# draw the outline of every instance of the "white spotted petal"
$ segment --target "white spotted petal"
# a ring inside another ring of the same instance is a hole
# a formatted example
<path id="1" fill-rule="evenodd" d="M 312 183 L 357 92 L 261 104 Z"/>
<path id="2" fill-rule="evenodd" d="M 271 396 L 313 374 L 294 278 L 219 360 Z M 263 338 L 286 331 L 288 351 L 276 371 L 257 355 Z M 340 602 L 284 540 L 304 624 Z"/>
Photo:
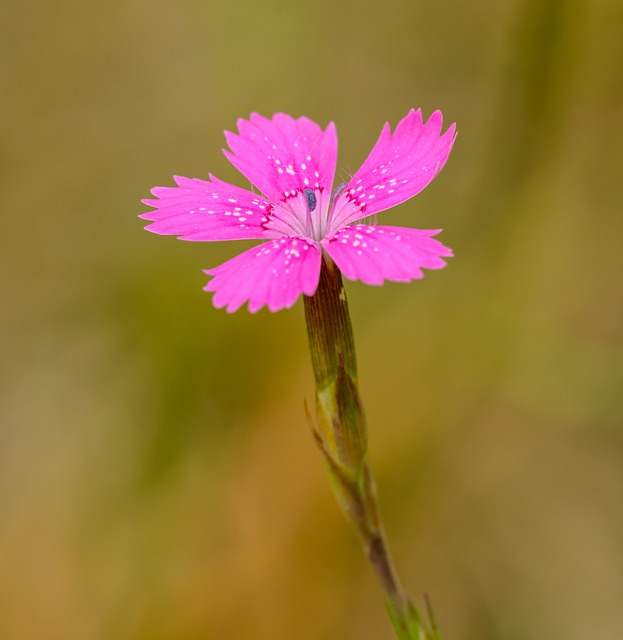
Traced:
<path id="1" fill-rule="evenodd" d="M 249 312 L 255 312 L 265 305 L 271 312 L 291 307 L 296 301 L 301 293 L 312 296 L 318 285 L 321 262 L 321 253 L 316 244 L 305 238 L 283 237 L 270 241 L 246 251 L 205 273 L 215 277 L 206 285 L 205 290 L 214 292 L 213 303 L 217 308 L 226 307 L 227 312 L 234 312 L 248 301 Z"/>
<path id="2" fill-rule="evenodd" d="M 323 240 L 322 245 L 346 278 L 353 280 L 359 280 L 369 285 L 381 285 L 385 280 L 405 282 L 424 277 L 422 269 L 438 269 L 446 266 L 443 258 L 453 256 L 452 251 L 432 237 L 440 231 L 386 226 L 352 225 L 342 229 Z"/>
<path id="3" fill-rule="evenodd" d="M 443 119 L 440 111 L 436 111 L 423 124 L 421 110 L 412 110 L 400 122 L 392 134 L 389 124 L 385 124 L 378 140 L 368 157 L 352 178 L 336 202 L 332 215 L 331 227 L 335 229 L 400 204 L 411 198 L 424 189 L 439 173 L 449 157 L 455 137 L 455 124 L 451 125 L 445 133 L 441 134 Z"/>
<path id="4" fill-rule="evenodd" d="M 195 241 L 207 241 L 249 239 L 262 239 L 270 236 L 263 227 L 271 203 L 263 197 L 210 176 L 210 181 L 175 176 L 177 187 L 157 187 L 151 190 L 156 199 L 144 199 L 142 203 L 155 208 L 139 217 L 153 222 L 146 226 L 146 230 L 163 235 L 175 235 L 181 239 Z"/>
<path id="5" fill-rule="evenodd" d="M 231 149 L 223 151 L 231 163 L 265 195 L 274 202 L 292 196 L 306 188 L 331 193 L 337 159 L 337 137 L 334 124 L 330 123 L 324 132 L 317 124 L 305 117 L 295 119 L 283 113 L 276 113 L 271 120 L 254 112 L 248 121 L 243 119 L 238 120 L 239 135 L 226 131 L 226 139 Z"/>

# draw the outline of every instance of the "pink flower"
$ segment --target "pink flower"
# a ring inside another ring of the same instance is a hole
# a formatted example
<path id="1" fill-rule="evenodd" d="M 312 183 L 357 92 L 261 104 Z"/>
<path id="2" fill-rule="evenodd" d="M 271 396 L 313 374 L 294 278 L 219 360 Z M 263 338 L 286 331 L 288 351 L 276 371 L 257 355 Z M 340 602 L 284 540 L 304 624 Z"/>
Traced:
<path id="1" fill-rule="evenodd" d="M 204 289 L 214 292 L 213 304 L 232 313 L 248 301 L 249 311 L 255 312 L 265 305 L 272 311 L 291 307 L 302 293 L 311 296 L 317 289 L 323 252 L 329 255 L 346 278 L 378 286 L 386 280 L 407 281 L 423 277 L 422 268 L 437 269 L 446 265 L 442 258 L 452 256 L 452 251 L 433 238 L 437 231 L 364 224 L 363 219 L 408 200 L 426 187 L 440 171 L 448 159 L 456 133 L 454 124 L 441 136 L 442 114 L 438 110 L 423 124 L 421 111 L 411 110 L 391 134 L 388 122 L 367 159 L 346 185 L 332 191 L 337 155 L 337 136 L 333 122 L 324 131 L 311 120 L 278 113 L 269 119 L 254 113 L 249 120 L 238 120 L 239 134 L 225 133 L 231 151 L 223 150 L 227 158 L 261 193 L 254 193 L 209 176 L 209 180 L 174 177 L 177 187 L 155 187 L 151 193 L 157 198 L 142 201 L 155 209 L 140 216 L 153 222 L 145 228 L 157 234 L 175 235 L 184 240 L 203 241 L 256 239 L 266 241 L 205 273 L 214 277 Z"/>

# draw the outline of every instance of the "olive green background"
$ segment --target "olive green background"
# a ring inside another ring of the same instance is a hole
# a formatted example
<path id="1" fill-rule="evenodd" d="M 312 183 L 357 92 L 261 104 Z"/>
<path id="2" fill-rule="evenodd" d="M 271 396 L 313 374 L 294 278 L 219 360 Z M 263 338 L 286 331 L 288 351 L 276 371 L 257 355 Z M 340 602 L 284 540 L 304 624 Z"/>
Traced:
<path id="1" fill-rule="evenodd" d="M 414 283 L 347 287 L 359 354 L 361 389 L 369 420 L 371 453 L 390 539 L 405 584 L 418 601 L 428 591 L 447 640 L 617 640 L 623 633 L 622 236 L 623 5 L 615 0 L 307 2 L 265 1 L 21 0 L 0 7 L 1 139 L 0 370 L 0 637 L 4 640 L 373 640 L 393 637 L 374 578 L 331 493 L 323 464 L 308 432 L 303 403 L 314 396 L 301 304 L 279 314 L 215 311 L 201 271 L 232 257 L 250 243 L 186 243 L 142 232 L 140 201 L 154 185 L 170 185 L 172 173 L 203 178 L 209 173 L 246 185 L 222 155 L 223 131 L 251 112 L 304 114 L 323 125 L 336 121 L 340 143 L 338 179 L 353 173 L 366 156 L 387 119 L 393 125 L 412 107 L 442 109 L 447 124 L 457 121 L 459 136 L 446 168 L 419 197 L 381 216 L 382 223 L 445 230 L 439 238 L 457 254 L 448 267 Z"/>

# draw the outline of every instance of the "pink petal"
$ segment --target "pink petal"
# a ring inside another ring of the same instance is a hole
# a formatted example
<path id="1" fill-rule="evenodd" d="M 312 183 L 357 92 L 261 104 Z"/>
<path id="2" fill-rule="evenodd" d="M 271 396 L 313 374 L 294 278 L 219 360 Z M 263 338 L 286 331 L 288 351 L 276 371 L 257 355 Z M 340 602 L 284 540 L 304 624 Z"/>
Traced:
<path id="1" fill-rule="evenodd" d="M 265 216 L 270 204 L 265 198 L 210 176 L 210 181 L 175 176 L 177 187 L 157 187 L 151 190 L 156 199 L 144 199 L 143 203 L 155 208 L 139 217 L 153 222 L 145 228 L 149 231 L 164 235 L 176 235 L 182 239 L 194 241 L 206 241 L 267 238 L 275 235 L 266 232 L 261 224 L 266 221 Z"/>
<path id="2" fill-rule="evenodd" d="M 322 241 L 323 248 L 327 251 L 345 277 L 352 280 L 360 280 L 369 285 L 380 285 L 385 280 L 405 282 L 423 277 L 422 268 L 437 269 L 444 267 L 446 263 L 442 258 L 453 256 L 452 251 L 433 238 L 440 230 L 421 230 L 408 228 L 360 225 L 353 225 L 342 229 Z"/>
<path id="3" fill-rule="evenodd" d="M 280 113 L 275 114 L 271 120 L 253 112 L 249 121 L 238 119 L 239 135 L 228 132 L 224 133 L 232 152 L 224 150 L 225 154 L 235 167 L 265 195 L 274 202 L 281 200 L 286 194 L 294 195 L 306 188 L 331 191 L 337 158 L 337 138 L 334 124 L 330 123 L 325 131 L 306 117 L 295 119 L 288 115 Z"/>
<path id="4" fill-rule="evenodd" d="M 315 244 L 304 238 L 287 237 L 272 240 L 245 252 L 213 269 L 204 272 L 215 277 L 206 285 L 205 290 L 214 292 L 213 303 L 217 308 L 226 307 L 228 312 L 234 312 L 248 300 L 249 312 L 255 312 L 266 304 L 271 312 L 291 307 L 296 301 L 301 293 L 312 296 L 318 285 L 321 261 L 321 252 Z"/>
<path id="5" fill-rule="evenodd" d="M 411 198 L 424 189 L 442 169 L 448 159 L 455 137 L 455 123 L 441 136 L 442 116 L 441 111 L 435 111 L 426 123 L 422 123 L 421 110 L 412 110 L 400 122 L 392 135 L 388 122 L 386 123 L 376 144 L 366 160 L 350 181 L 335 204 L 331 225 L 333 229 L 397 205 Z"/>

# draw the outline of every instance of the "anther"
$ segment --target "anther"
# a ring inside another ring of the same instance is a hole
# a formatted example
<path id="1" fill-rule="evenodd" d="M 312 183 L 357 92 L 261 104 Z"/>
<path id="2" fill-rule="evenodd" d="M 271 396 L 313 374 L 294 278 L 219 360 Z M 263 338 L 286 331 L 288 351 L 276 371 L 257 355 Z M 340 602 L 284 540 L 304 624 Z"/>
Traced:
<path id="1" fill-rule="evenodd" d="M 306 199 L 309 212 L 313 212 L 317 205 L 317 199 L 313 190 L 307 188 L 303 190 L 303 192 Z"/>

